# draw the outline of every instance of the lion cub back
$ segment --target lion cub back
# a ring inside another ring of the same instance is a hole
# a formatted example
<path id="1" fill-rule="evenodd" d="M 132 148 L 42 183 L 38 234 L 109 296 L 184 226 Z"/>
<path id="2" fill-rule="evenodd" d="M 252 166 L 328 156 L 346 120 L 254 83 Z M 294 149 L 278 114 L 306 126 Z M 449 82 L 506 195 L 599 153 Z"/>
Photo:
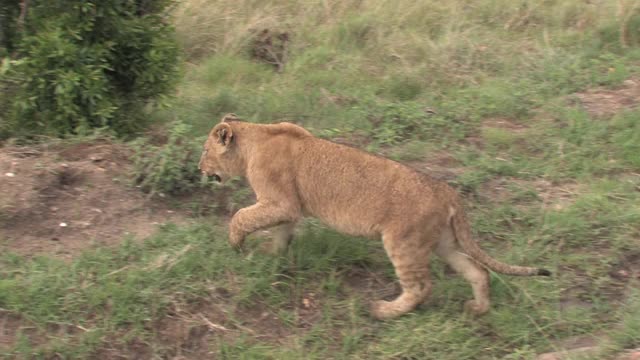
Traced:
<path id="1" fill-rule="evenodd" d="M 281 122 L 276 124 L 267 125 L 267 128 L 271 135 L 279 135 L 284 134 L 289 135 L 295 138 L 307 137 L 311 137 L 313 136 L 310 132 L 303 128 L 295 124 L 287 122 Z"/>

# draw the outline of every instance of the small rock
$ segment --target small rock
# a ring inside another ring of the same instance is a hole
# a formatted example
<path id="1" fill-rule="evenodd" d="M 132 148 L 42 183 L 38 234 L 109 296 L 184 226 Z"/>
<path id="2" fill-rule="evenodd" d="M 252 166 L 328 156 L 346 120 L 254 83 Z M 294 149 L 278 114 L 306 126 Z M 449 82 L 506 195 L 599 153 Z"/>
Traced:
<path id="1" fill-rule="evenodd" d="M 102 156 L 98 155 L 93 155 L 89 157 L 90 160 L 94 162 L 99 162 L 105 159 Z"/>
<path id="2" fill-rule="evenodd" d="M 309 299 L 305 298 L 304 298 L 302 302 L 303 302 L 303 306 L 306 308 L 310 308 L 311 306 L 311 301 Z"/>
<path id="3" fill-rule="evenodd" d="M 628 271 L 626 270 L 620 270 L 617 272 L 619 276 L 624 277 L 629 277 L 630 275 Z"/>
<path id="4" fill-rule="evenodd" d="M 61 227 L 66 227 L 69 225 L 67 223 L 63 222 L 62 222 L 58 225 Z"/>
<path id="5" fill-rule="evenodd" d="M 11 177 L 15 177 L 15 173 L 9 172 L 8 172 L 4 174 L 6 175 L 4 176 Z"/>
<path id="6" fill-rule="evenodd" d="M 216 287 L 215 290 L 217 294 L 225 298 L 228 298 L 232 296 L 232 294 L 228 289 L 221 287 Z M 265 316 L 264 314 L 268 315 L 268 313 L 264 311 L 263 316 Z"/>

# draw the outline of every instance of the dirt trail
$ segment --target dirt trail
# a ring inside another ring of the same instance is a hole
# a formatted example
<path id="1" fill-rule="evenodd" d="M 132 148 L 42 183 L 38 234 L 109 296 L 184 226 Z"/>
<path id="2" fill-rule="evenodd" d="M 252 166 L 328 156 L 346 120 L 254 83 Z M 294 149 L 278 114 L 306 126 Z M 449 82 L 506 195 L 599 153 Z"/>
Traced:
<path id="1" fill-rule="evenodd" d="M 0 250 L 13 252 L 24 255 L 46 254 L 68 259 L 83 249 L 94 245 L 115 244 L 120 242 L 129 234 L 138 238 L 143 238 L 153 233 L 159 224 L 170 222 L 181 223 L 188 221 L 188 216 L 157 200 L 150 200 L 142 193 L 129 185 L 128 175 L 131 171 L 130 149 L 103 140 L 89 144 L 85 143 L 64 146 L 16 147 L 0 148 Z"/>
<path id="2" fill-rule="evenodd" d="M 606 118 L 614 115 L 622 111 L 636 108 L 640 102 L 640 78 L 631 78 L 623 82 L 622 85 L 614 89 L 600 88 L 595 88 L 579 93 L 573 95 L 583 109 L 588 112 L 591 116 L 598 118 Z"/>

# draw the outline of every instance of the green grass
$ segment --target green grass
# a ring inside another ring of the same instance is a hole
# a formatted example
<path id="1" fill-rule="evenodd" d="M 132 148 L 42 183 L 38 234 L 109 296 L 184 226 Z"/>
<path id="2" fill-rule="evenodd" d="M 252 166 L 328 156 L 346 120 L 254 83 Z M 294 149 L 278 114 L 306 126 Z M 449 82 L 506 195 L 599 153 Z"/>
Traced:
<path id="1" fill-rule="evenodd" d="M 105 354 L 162 358 L 295 359 L 535 359 L 537 354 L 558 349 L 562 339 L 605 330 L 610 336 L 603 350 L 609 353 L 640 346 L 638 280 L 616 278 L 610 273 L 622 267 L 638 270 L 640 207 L 640 109 L 628 107 L 611 116 L 597 117 L 581 106 L 574 93 L 599 88 L 615 91 L 640 70 L 640 10 L 630 1 L 457 1 L 213 1 L 188 0 L 178 10 L 174 20 L 187 57 L 184 77 L 170 107 L 153 114 L 168 123 L 178 119 L 190 126 L 177 145 L 201 139 L 224 112 L 233 112 L 253 122 L 294 121 L 327 138 L 365 137 L 366 148 L 402 160 L 431 165 L 431 155 L 442 151 L 454 158 L 461 173 L 450 182 L 464 194 L 478 239 L 486 250 L 505 262 L 551 267 L 553 278 L 515 278 L 492 274 L 492 312 L 476 320 L 461 313 L 463 302 L 471 297 L 469 286 L 436 259 L 432 266 L 435 285 L 431 299 L 408 316 L 385 322 L 373 321 L 366 313 L 369 299 L 392 296 L 395 276 L 379 242 L 346 237 L 308 220 L 286 257 L 272 257 L 258 252 L 260 240 L 250 240 L 250 256 L 237 255 L 226 243 L 226 229 L 209 217 L 190 227 L 168 226 L 146 240 L 126 239 L 119 247 L 90 250 L 67 262 L 44 255 L 28 258 L 6 253 L 0 256 L 0 315 L 17 319 L 24 326 L 13 342 L 0 350 L 6 357 L 41 358 L 90 358 Z M 283 73 L 250 57 L 251 28 L 289 31 L 292 41 Z M 177 174 L 161 181 L 183 181 Z M 227 330 L 212 328 L 203 317 Z"/>
<path id="2" fill-rule="evenodd" d="M 224 1 L 206 2 L 191 0 L 183 5 L 176 16 L 176 22 L 185 45 L 185 52 L 199 64 L 190 68 L 180 90 L 181 95 L 172 111 L 174 117 L 187 117 L 197 133 L 205 132 L 223 112 L 233 111 L 253 121 L 295 120 L 315 128 L 338 127 L 371 128 L 370 119 L 377 110 L 372 102 L 415 102 L 436 109 L 445 122 L 466 121 L 491 116 L 526 118 L 551 99 L 598 84 L 615 85 L 628 78 L 638 66 L 638 39 L 632 36 L 623 39 L 620 33 L 630 34 L 637 30 L 637 11 L 628 21 L 617 15 L 622 10 L 615 1 L 601 1 L 597 5 L 580 2 L 526 2 L 519 5 L 506 1 L 486 1 L 475 3 L 423 1 L 385 1 L 332 3 L 312 1 L 302 3 L 278 0 L 255 3 L 247 1 Z M 263 29 L 286 31 L 291 35 L 290 52 L 284 73 L 275 73 L 271 66 L 250 60 L 248 56 L 251 32 L 246 29 Z M 361 104 L 373 114 L 352 109 Z"/>
<path id="3" fill-rule="evenodd" d="M 430 301 L 406 317 L 386 322 L 373 321 L 365 312 L 370 297 L 382 296 L 374 289 L 394 282 L 393 272 L 379 242 L 350 238 L 328 230 L 312 221 L 305 224 L 287 256 L 279 258 L 259 253 L 259 239 L 251 239 L 249 255 L 239 255 L 229 248 L 223 228 L 203 224 L 189 227 L 165 226 L 158 234 L 141 242 L 130 239 L 115 247 L 87 251 L 69 263 L 44 256 L 29 259 L 5 253 L 1 258 L 0 306 L 5 313 L 21 317 L 24 323 L 33 325 L 41 335 L 19 334 L 14 346 L 3 350 L 5 355 L 44 356 L 59 353 L 67 357 L 87 357 L 112 346 L 124 355 L 143 345 L 154 356 L 168 356 L 184 345 L 179 340 L 161 341 L 161 321 L 191 321 L 191 326 L 203 326 L 197 315 L 202 313 L 234 333 L 205 337 L 214 353 L 224 358 L 270 359 L 317 358 L 373 358 L 488 359 L 506 356 L 532 358 L 534 354 L 553 347 L 559 339 L 615 327 L 613 350 L 637 344 L 634 319 L 637 299 L 630 296 L 623 307 L 619 302 L 620 284 L 606 275 L 614 262 L 637 246 L 633 238 L 640 215 L 637 193 L 629 192 L 640 183 L 637 178 L 632 184 L 605 180 L 593 183 L 566 208 L 557 211 L 541 209 L 539 200 L 514 189 L 512 201 L 498 204 L 488 200 L 477 201 L 473 211 L 474 227 L 486 248 L 504 261 L 526 264 L 545 264 L 557 274 L 551 279 L 519 279 L 492 274 L 492 312 L 477 320 L 462 314 L 462 302 L 471 296 L 469 287 L 462 279 L 449 275 L 437 259 L 432 266 L 436 283 Z M 253 308 L 274 318 L 265 329 L 255 322 Z M 561 308 L 559 304 L 572 299 L 585 301 L 591 305 Z M 42 337 L 54 329 L 67 332 L 63 337 L 51 334 L 43 344 Z M 287 336 L 284 345 L 269 335 L 276 331 Z M 364 284 L 374 281 L 373 291 Z M 311 301 L 310 309 L 305 306 L 305 299 Z"/>

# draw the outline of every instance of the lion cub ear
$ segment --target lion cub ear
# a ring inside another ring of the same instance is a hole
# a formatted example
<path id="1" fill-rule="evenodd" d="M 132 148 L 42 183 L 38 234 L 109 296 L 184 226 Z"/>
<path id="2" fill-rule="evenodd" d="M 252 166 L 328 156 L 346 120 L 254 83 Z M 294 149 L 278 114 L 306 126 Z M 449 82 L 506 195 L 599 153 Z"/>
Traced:
<path id="1" fill-rule="evenodd" d="M 221 122 L 237 121 L 241 121 L 241 120 L 236 114 L 232 113 L 227 113 L 229 114 L 226 114 L 222 117 Z"/>
<path id="2" fill-rule="evenodd" d="M 218 143 L 222 144 L 223 146 L 227 146 L 233 139 L 233 134 L 232 129 L 230 125 L 226 123 L 221 123 L 216 126 L 214 132 L 217 137 Z"/>

